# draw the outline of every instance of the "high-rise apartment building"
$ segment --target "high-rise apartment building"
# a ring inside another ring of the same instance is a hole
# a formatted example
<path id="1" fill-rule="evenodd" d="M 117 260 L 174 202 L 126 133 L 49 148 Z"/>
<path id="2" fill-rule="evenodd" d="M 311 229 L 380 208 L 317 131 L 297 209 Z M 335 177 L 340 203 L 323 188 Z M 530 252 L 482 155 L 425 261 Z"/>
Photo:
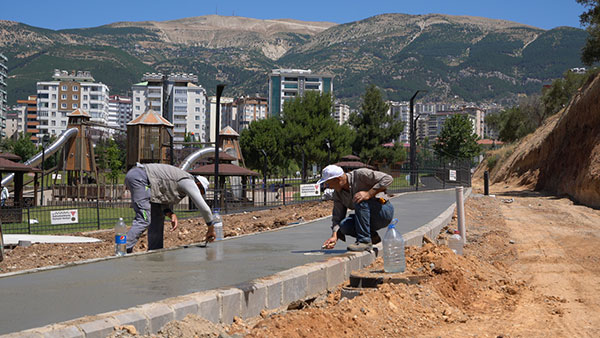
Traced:
<path id="1" fill-rule="evenodd" d="M 238 129 L 235 131 L 239 133 L 244 129 L 248 128 L 251 122 L 258 120 L 267 118 L 268 114 L 267 105 L 267 98 L 257 96 L 251 97 L 246 97 L 242 96 L 235 101 L 237 108 L 237 114 L 239 118 L 239 122 Z"/>
<path id="2" fill-rule="evenodd" d="M 196 141 L 206 142 L 206 90 L 198 84 L 198 76 L 191 74 L 171 74 L 167 76 L 161 73 L 145 73 L 142 78 L 142 82 L 132 86 L 132 118 L 135 119 L 148 110 L 152 110 L 158 113 L 174 125 L 174 141 L 182 142 L 187 134 L 193 134 Z"/>
<path id="3" fill-rule="evenodd" d="M 132 116 L 132 99 L 128 97 L 116 95 L 111 95 L 109 98 L 109 111 L 108 126 L 121 129 L 126 130 L 126 124 L 133 119 Z"/>
<path id="4" fill-rule="evenodd" d="M 7 85 L 8 69 L 7 65 L 8 59 L 0 52 L 0 138 L 6 137 L 6 130 L 5 132 L 6 125 L 6 121 L 8 108 L 7 104 Z"/>
<path id="5" fill-rule="evenodd" d="M 388 113 L 395 117 L 398 120 L 404 122 L 404 128 L 400 135 L 399 134 L 398 142 L 403 143 L 401 144 L 410 142 L 410 125 L 409 120 L 410 110 L 410 106 L 408 101 L 398 102 L 392 101 L 388 101 L 389 107 Z"/>
<path id="6" fill-rule="evenodd" d="M 40 137 L 44 134 L 59 135 L 66 129 L 68 120 L 67 114 L 77 109 L 82 109 L 90 114 L 92 122 L 107 125 L 109 113 L 109 89 L 105 84 L 96 82 L 89 71 L 77 71 L 70 72 L 56 69 L 53 75 L 53 81 L 37 82 L 37 108 L 38 118 L 40 123 L 39 130 Z"/>
<path id="7" fill-rule="evenodd" d="M 293 98 L 303 96 L 306 91 L 318 91 L 321 93 L 333 93 L 333 79 L 332 75 L 326 74 L 320 74 L 314 73 L 310 70 L 288 69 L 273 69 L 269 76 L 269 113 L 272 115 L 279 115 L 283 109 L 283 105 L 285 101 Z"/>
<path id="8" fill-rule="evenodd" d="M 25 100 L 17 100 L 17 108 L 21 113 L 25 122 L 24 127 L 24 132 L 31 135 L 30 137 L 31 141 L 38 143 L 39 141 L 40 128 L 39 130 L 40 122 L 38 119 L 37 108 L 37 95 L 31 95 Z"/>
<path id="9" fill-rule="evenodd" d="M 333 118 L 337 121 L 339 125 L 341 125 L 348 121 L 351 110 L 350 111 L 350 106 L 339 102 L 336 102 L 334 105 Z"/>

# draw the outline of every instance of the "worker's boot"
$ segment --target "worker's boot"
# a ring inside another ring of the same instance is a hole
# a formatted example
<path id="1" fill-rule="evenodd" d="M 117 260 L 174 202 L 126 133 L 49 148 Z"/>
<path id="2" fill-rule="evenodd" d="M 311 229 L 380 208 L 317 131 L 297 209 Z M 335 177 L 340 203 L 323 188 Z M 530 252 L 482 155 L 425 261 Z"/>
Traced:
<path id="1" fill-rule="evenodd" d="M 371 240 L 373 245 L 375 245 L 381 242 L 381 238 L 377 232 L 376 231 L 372 233 L 371 234 Z"/>
<path id="2" fill-rule="evenodd" d="M 372 249 L 372 243 L 370 242 L 355 242 L 354 244 L 350 244 L 347 249 L 349 250 L 347 251 L 353 251 L 357 252 L 364 251 L 371 251 Z"/>

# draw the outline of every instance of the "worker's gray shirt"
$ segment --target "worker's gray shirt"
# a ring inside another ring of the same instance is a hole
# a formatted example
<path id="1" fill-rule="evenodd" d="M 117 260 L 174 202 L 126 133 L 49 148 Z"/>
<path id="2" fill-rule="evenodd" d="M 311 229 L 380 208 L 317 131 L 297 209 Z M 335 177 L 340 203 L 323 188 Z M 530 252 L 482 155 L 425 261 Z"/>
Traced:
<path id="1" fill-rule="evenodd" d="M 160 204 L 173 205 L 178 203 L 186 196 L 184 192 L 180 191 L 178 184 L 179 180 L 188 179 L 194 180 L 193 176 L 187 172 L 177 167 L 166 164 L 144 164 L 143 167 L 146 172 L 150 184 L 151 194 L 151 202 Z"/>
<path id="2" fill-rule="evenodd" d="M 360 191 L 367 191 L 371 189 L 377 190 L 382 188 L 386 188 L 392 184 L 393 178 L 389 175 L 380 171 L 376 171 L 366 168 L 360 168 L 346 174 L 347 176 L 350 189 L 349 191 L 343 189 L 340 191 L 335 191 L 333 194 L 333 199 L 334 203 L 332 215 L 332 232 L 338 232 L 340 222 L 346 217 L 347 209 L 354 210 L 353 196 Z M 382 198 L 387 201 L 390 197 L 384 192 L 380 192 L 374 198 Z"/>

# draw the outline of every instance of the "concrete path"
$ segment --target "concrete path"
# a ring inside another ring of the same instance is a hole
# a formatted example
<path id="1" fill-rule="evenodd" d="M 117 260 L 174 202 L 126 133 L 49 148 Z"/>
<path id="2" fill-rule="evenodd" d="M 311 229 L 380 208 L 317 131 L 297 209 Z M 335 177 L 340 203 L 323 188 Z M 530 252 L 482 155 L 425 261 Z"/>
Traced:
<path id="1" fill-rule="evenodd" d="M 192 247 L 131 256 L 33 273 L 0 277 L 0 334 L 13 332 L 77 318 L 135 306 L 176 296 L 238 284 L 311 262 L 320 261 L 329 256 L 344 253 L 347 243 L 339 242 L 335 249 L 323 251 L 319 247 L 330 235 L 330 218 L 276 231 L 246 236 L 209 244 L 208 248 Z M 413 193 L 402 195 L 391 200 L 395 207 L 395 217 L 399 218 L 398 228 L 405 234 L 431 221 L 448 208 L 455 202 L 455 190 Z M 382 238 L 385 230 L 379 231 Z"/>

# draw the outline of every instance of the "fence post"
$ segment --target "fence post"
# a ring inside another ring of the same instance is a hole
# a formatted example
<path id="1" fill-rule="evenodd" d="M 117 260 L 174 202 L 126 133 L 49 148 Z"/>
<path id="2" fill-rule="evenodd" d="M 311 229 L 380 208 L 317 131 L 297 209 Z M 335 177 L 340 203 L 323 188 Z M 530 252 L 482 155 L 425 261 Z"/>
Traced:
<path id="1" fill-rule="evenodd" d="M 97 218 L 97 229 L 100 230 L 101 228 L 100 220 L 99 203 L 99 199 L 97 199 L 96 202 Z"/>
<path id="2" fill-rule="evenodd" d="M 443 189 L 445 189 L 446 178 L 448 174 L 446 170 L 446 162 L 444 159 L 443 164 L 443 173 L 442 177 Z"/>
<path id="3" fill-rule="evenodd" d="M 462 238 L 463 244 L 466 244 L 466 233 L 465 224 L 464 207 L 463 192 L 463 188 L 464 187 L 460 186 L 455 189 L 456 195 L 457 217 L 458 230 Z"/>
<path id="4" fill-rule="evenodd" d="M 31 234 L 31 221 L 30 212 L 30 208 L 31 207 L 27 206 L 27 220 L 28 234 Z"/>
<path id="5" fill-rule="evenodd" d="M 283 184 L 282 185 L 283 203 L 284 207 L 286 205 L 286 201 L 285 196 L 286 196 L 285 191 L 285 177 L 283 177 L 282 180 Z"/>

